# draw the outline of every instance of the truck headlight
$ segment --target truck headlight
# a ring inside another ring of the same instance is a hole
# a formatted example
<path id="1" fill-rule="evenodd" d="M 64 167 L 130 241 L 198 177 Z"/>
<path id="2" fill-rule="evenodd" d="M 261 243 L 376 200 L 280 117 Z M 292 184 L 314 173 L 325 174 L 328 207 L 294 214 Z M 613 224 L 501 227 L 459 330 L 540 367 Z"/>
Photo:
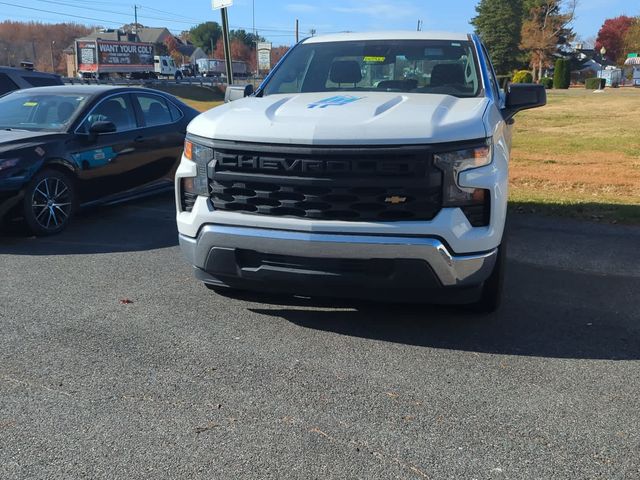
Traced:
<path id="1" fill-rule="evenodd" d="M 459 185 L 459 174 L 463 171 L 488 165 L 492 160 L 492 146 L 488 143 L 474 148 L 468 148 L 454 151 L 438 153 L 434 155 L 434 162 L 436 166 L 442 170 L 444 175 L 443 182 L 443 206 L 460 206 L 474 204 L 485 200 L 486 191 L 482 189 L 463 187 Z"/>
<path id="2" fill-rule="evenodd" d="M 187 138 L 184 145 L 184 157 L 196 163 L 197 165 L 197 175 L 194 177 L 186 177 L 182 179 L 181 186 L 184 192 L 196 195 L 208 195 L 209 191 L 207 173 L 207 165 L 214 157 L 214 152 L 212 148 L 198 144 Z"/>

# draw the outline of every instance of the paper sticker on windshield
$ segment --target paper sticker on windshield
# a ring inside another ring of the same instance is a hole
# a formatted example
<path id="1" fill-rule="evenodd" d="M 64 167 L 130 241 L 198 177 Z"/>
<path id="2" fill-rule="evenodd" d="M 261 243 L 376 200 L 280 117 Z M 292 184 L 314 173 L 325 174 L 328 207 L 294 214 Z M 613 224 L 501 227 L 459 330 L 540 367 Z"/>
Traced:
<path id="1" fill-rule="evenodd" d="M 23 106 L 28 107 L 36 107 L 38 104 L 38 102 L 28 101 L 23 104 Z"/>
<path id="2" fill-rule="evenodd" d="M 363 62 L 366 63 L 381 63 L 385 62 L 386 58 L 387 57 L 381 56 L 364 56 L 363 58 Z"/>
<path id="3" fill-rule="evenodd" d="M 364 97 L 348 96 L 337 96 L 331 97 L 314 102 L 308 105 L 308 108 L 311 109 L 318 107 L 319 108 L 325 108 L 331 106 L 342 106 L 359 100 Z"/>

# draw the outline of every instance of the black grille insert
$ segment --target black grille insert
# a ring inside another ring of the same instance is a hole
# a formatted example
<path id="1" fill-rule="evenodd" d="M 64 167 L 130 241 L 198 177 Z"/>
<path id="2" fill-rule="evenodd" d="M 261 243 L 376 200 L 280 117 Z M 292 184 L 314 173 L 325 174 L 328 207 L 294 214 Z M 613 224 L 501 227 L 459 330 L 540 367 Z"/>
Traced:
<path id="1" fill-rule="evenodd" d="M 213 207 L 219 210 L 239 211 L 254 214 L 314 219 L 360 221 L 430 220 L 440 211 L 442 203 L 442 172 L 433 165 L 431 151 L 426 147 L 317 148 L 231 144 L 221 144 L 215 146 L 215 156 L 208 169 Z"/>

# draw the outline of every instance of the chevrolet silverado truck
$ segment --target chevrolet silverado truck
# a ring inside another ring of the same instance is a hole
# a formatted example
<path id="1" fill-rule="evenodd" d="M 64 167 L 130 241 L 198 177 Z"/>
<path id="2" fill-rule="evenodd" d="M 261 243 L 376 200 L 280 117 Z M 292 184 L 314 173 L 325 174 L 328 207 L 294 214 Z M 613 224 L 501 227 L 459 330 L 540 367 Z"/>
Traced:
<path id="1" fill-rule="evenodd" d="M 508 174 L 513 117 L 520 110 L 545 105 L 546 93 L 541 85 L 518 84 L 501 91 L 486 49 L 477 35 L 424 32 L 383 32 L 338 34 L 308 38 L 295 45 L 255 91 L 248 87 L 240 98 L 202 114 L 189 124 L 182 160 L 176 175 L 177 222 L 181 249 L 194 267 L 195 276 L 213 290 L 235 289 L 302 295 L 470 305 L 475 311 L 490 312 L 499 307 L 505 263 L 504 227 L 507 212 Z"/>

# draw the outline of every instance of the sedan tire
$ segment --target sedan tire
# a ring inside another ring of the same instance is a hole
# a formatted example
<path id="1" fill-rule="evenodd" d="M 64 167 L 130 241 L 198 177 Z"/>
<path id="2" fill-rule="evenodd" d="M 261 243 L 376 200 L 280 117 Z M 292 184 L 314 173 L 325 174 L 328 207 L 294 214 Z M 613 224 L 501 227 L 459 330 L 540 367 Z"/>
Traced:
<path id="1" fill-rule="evenodd" d="M 35 236 L 44 236 L 56 234 L 65 229 L 75 212 L 77 205 L 77 197 L 74 179 L 69 175 L 59 171 L 50 169 L 44 169 L 36 174 L 26 188 L 23 203 L 23 213 L 26 225 Z"/>

